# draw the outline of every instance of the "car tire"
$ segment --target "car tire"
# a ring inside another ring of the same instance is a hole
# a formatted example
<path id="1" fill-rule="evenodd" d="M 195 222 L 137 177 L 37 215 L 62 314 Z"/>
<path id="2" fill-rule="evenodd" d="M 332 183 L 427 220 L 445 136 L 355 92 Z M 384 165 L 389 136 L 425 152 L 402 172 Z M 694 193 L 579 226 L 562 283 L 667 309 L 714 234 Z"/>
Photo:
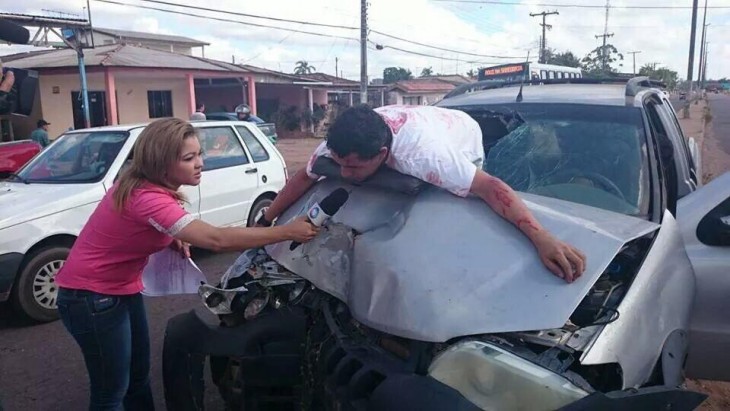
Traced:
<path id="1" fill-rule="evenodd" d="M 69 248 L 62 246 L 53 246 L 55 247 L 44 248 L 33 253 L 23 266 L 17 279 L 13 291 L 13 305 L 16 311 L 28 319 L 37 322 L 49 322 L 58 319 L 58 314 L 56 306 L 57 293 L 58 289 L 55 284 L 54 277 L 65 262 L 70 252 Z"/>
<path id="2" fill-rule="evenodd" d="M 249 215 L 248 220 L 247 227 L 253 227 L 263 211 L 270 207 L 273 202 L 273 200 L 269 198 L 261 198 L 256 201 L 252 207 Z"/>

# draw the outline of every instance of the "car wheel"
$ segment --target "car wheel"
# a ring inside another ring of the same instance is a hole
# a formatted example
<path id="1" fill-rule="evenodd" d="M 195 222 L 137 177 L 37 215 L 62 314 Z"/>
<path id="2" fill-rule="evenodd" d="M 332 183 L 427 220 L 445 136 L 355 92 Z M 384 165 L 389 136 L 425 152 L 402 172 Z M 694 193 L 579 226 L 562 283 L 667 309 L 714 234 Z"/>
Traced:
<path id="1" fill-rule="evenodd" d="M 13 291 L 13 302 L 16 310 L 28 318 L 40 322 L 47 322 L 59 319 L 56 305 L 58 289 L 55 283 L 55 276 L 64 264 L 71 249 L 61 246 L 42 249 L 33 254 L 27 263 L 23 266 Z"/>
<path id="2" fill-rule="evenodd" d="M 253 227 L 261 216 L 262 216 L 266 209 L 268 209 L 273 202 L 273 200 L 269 198 L 262 198 L 255 202 L 250 212 L 248 219 L 248 227 Z"/>

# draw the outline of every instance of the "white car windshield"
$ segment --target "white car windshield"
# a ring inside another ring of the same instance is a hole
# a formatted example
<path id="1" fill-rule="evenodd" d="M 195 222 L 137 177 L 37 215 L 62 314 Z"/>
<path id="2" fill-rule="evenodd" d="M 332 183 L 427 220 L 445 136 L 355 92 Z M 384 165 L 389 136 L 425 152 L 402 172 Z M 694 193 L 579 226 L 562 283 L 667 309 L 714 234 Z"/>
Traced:
<path id="1" fill-rule="evenodd" d="M 106 174 L 119 153 L 129 135 L 127 131 L 94 131 L 64 134 L 21 170 L 17 173 L 20 178 L 29 183 L 88 183 L 100 181 Z"/>

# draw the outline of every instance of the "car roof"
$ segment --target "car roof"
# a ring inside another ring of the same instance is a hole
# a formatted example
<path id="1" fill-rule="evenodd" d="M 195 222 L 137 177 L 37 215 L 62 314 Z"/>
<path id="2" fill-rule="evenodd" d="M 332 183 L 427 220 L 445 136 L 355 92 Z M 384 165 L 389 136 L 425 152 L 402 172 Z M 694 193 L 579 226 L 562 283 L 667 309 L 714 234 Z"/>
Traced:
<path id="1" fill-rule="evenodd" d="M 147 127 L 146 126 L 151 123 L 147 122 L 148 123 L 136 123 L 120 125 L 102 126 L 80 129 L 70 130 L 64 133 L 65 134 L 87 132 L 112 131 L 130 131 L 134 129 Z M 223 125 L 231 125 L 254 124 L 250 122 L 234 120 L 204 120 L 199 121 L 188 121 L 195 127 Z"/>
<path id="2" fill-rule="evenodd" d="M 522 103 L 565 103 L 622 106 L 626 105 L 625 85 L 617 84 L 545 84 L 543 85 L 525 85 L 522 89 Z M 519 85 L 475 91 L 444 99 L 437 105 L 446 107 L 453 106 L 484 105 L 515 103 L 519 92 Z"/>

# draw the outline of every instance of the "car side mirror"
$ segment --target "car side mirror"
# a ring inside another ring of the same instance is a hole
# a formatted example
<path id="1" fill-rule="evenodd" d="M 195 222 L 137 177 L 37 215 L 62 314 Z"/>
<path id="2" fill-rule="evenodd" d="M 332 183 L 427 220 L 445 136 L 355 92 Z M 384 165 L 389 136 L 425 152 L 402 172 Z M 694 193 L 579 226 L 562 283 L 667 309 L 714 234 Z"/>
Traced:
<path id="1" fill-rule="evenodd" d="M 697 229 L 697 238 L 703 243 L 710 246 L 730 246 L 730 198 L 728 198 L 708 213 L 699 223 Z"/>

